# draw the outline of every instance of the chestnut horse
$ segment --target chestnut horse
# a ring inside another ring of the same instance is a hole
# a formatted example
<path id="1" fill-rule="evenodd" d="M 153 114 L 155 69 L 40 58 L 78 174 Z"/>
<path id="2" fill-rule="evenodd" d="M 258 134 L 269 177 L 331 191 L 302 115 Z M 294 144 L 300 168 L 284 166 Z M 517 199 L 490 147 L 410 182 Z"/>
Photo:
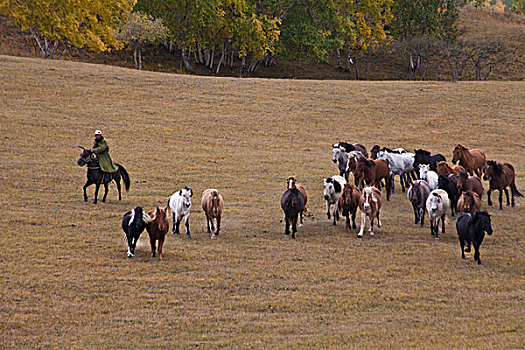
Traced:
<path id="1" fill-rule="evenodd" d="M 158 207 L 147 213 L 151 219 L 146 225 L 146 229 L 149 234 L 151 247 L 151 253 L 152 257 L 155 257 L 156 251 L 156 241 L 159 240 L 158 250 L 159 256 L 159 260 L 163 260 L 162 256 L 164 240 L 169 227 L 167 216 L 168 207 L 162 208 L 158 208 Z"/>
<path id="2" fill-rule="evenodd" d="M 507 202 L 507 207 L 509 204 L 509 195 L 507 187 L 511 187 L 512 201 L 512 208 L 515 205 L 514 196 L 523 197 L 523 195 L 517 190 L 515 182 L 515 171 L 513 166 L 509 163 L 498 163 L 495 161 L 488 161 L 483 170 L 484 175 L 483 179 L 489 181 L 489 189 L 487 193 L 488 199 L 488 205 L 492 207 L 492 202 L 490 197 L 492 190 L 499 190 L 499 198 L 500 210 L 502 210 L 502 191 L 505 191 Z"/>
<path id="3" fill-rule="evenodd" d="M 359 205 L 361 194 L 357 187 L 351 184 L 347 183 L 345 185 L 341 195 L 339 198 L 338 210 L 343 213 L 341 215 L 346 217 L 346 227 L 350 229 L 356 229 L 357 227 L 355 221 L 357 209 Z M 350 226 L 350 214 L 352 217 L 352 226 Z"/>
<path id="4" fill-rule="evenodd" d="M 457 176 L 460 171 L 465 171 L 465 169 L 460 165 L 451 165 L 447 162 L 445 161 L 441 161 L 439 162 L 438 162 L 436 167 L 436 171 L 439 176 L 441 174 L 450 175 L 452 174 Z"/>
<path id="5" fill-rule="evenodd" d="M 471 175 L 475 174 L 481 178 L 482 173 L 483 169 L 486 164 L 486 158 L 484 152 L 480 150 L 476 149 L 470 150 L 466 147 L 461 144 L 457 144 L 453 151 L 453 157 L 452 161 L 454 165 L 459 161 L 459 165 L 463 166 L 467 172 Z"/>
<path id="6" fill-rule="evenodd" d="M 381 190 L 381 180 L 385 179 L 386 188 L 387 192 L 387 200 L 390 200 L 392 184 L 391 177 L 391 173 L 389 165 L 387 161 L 383 159 L 378 159 L 376 160 L 361 158 L 357 160 L 356 166 L 355 175 L 358 180 L 359 186 L 365 186 L 365 182 L 367 186 L 375 186 Z"/>
<path id="7" fill-rule="evenodd" d="M 287 188 L 289 189 L 293 188 L 297 188 L 301 193 L 303 197 L 304 201 L 304 205 L 303 210 L 300 214 L 300 223 L 299 227 L 303 225 L 303 216 L 307 216 L 308 211 L 307 204 L 307 192 L 305 188 L 301 185 L 296 183 L 296 179 L 295 176 L 289 176 L 286 181 L 287 181 Z"/>
<path id="8" fill-rule="evenodd" d="M 470 176 L 464 171 L 460 171 L 457 177 L 457 185 L 458 193 L 464 192 L 469 190 L 474 192 L 478 195 L 481 200 L 483 195 L 484 189 L 481 180 L 476 176 Z"/>
<path id="9" fill-rule="evenodd" d="M 469 213 L 473 213 L 481 209 L 481 200 L 479 196 L 475 192 L 471 191 L 466 191 L 461 194 L 458 200 L 457 205 L 457 212 L 460 213 L 465 212 Z"/>

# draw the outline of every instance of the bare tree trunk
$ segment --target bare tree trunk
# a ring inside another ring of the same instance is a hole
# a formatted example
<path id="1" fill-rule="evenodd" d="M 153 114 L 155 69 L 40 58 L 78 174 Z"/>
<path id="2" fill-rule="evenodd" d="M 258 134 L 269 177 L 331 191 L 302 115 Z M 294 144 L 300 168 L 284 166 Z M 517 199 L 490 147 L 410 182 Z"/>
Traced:
<path id="1" fill-rule="evenodd" d="M 34 30 L 32 29 L 34 28 L 30 28 L 30 31 L 33 36 L 35 39 L 39 47 L 44 55 L 45 58 L 48 58 L 48 52 L 43 46 L 38 36 Z"/>
<path id="2" fill-rule="evenodd" d="M 358 61 L 356 57 L 354 61 L 355 78 L 357 80 L 361 79 L 360 78 L 359 74 Z"/>
<path id="3" fill-rule="evenodd" d="M 184 65 L 184 69 L 187 71 L 191 73 L 194 73 L 193 67 L 191 66 L 188 55 L 188 50 L 186 49 L 182 49 L 181 52 L 182 60 Z"/>
<path id="4" fill-rule="evenodd" d="M 196 50 L 198 54 L 198 60 L 196 59 L 197 63 L 202 65 L 204 61 L 203 58 L 202 51 L 199 43 L 197 41 L 197 50 Z"/>
<path id="5" fill-rule="evenodd" d="M 222 50 L 221 57 L 218 63 L 217 67 L 216 74 L 218 74 L 220 69 L 221 65 L 222 64 L 225 57 L 225 45 L 223 44 Z"/>
<path id="6" fill-rule="evenodd" d="M 337 67 L 338 69 L 342 69 L 341 54 L 341 50 L 339 49 L 336 50 L 337 62 Z"/>
<path id="7" fill-rule="evenodd" d="M 213 70 L 213 64 L 215 52 L 215 48 L 214 47 L 211 53 L 211 58 L 209 66 L 210 71 L 212 68 Z"/>
<path id="8" fill-rule="evenodd" d="M 233 46 L 231 50 L 230 61 L 230 66 L 231 70 L 233 68 L 234 58 L 234 51 Z"/>
<path id="9" fill-rule="evenodd" d="M 351 50 L 349 50 L 347 57 L 347 61 L 345 69 L 345 72 L 349 72 L 350 70 L 350 65 L 354 63 L 351 56 Z"/>
<path id="10" fill-rule="evenodd" d="M 249 73 L 254 73 L 260 61 L 260 60 L 253 57 L 249 67 L 248 70 Z"/>
<path id="11" fill-rule="evenodd" d="M 63 44 L 65 45 L 65 47 L 61 53 L 58 59 L 58 60 L 62 60 L 62 59 L 66 52 L 68 48 L 68 44 L 67 43 Z"/>
<path id="12" fill-rule="evenodd" d="M 246 59 L 246 57 L 243 53 L 241 60 L 240 72 L 243 73 L 245 69 Z"/>
<path id="13" fill-rule="evenodd" d="M 138 69 L 137 54 L 137 47 L 135 47 L 134 50 L 134 58 L 135 68 Z"/>
<path id="14" fill-rule="evenodd" d="M 140 45 L 138 49 L 139 65 L 139 70 L 143 69 L 142 68 L 142 60 L 141 47 Z"/>
<path id="15" fill-rule="evenodd" d="M 369 76 L 368 74 L 371 63 L 371 59 L 370 57 L 367 61 L 365 68 L 365 79 L 368 80 L 369 80 Z"/>
<path id="16" fill-rule="evenodd" d="M 52 59 L 54 59 L 54 55 L 59 43 L 58 41 L 55 41 L 51 52 L 50 57 Z"/>

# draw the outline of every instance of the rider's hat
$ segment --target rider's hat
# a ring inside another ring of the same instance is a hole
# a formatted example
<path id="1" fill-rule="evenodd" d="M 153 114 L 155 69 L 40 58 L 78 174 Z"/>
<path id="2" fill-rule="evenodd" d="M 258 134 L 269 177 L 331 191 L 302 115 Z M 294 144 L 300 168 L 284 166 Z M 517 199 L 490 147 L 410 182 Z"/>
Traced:
<path id="1" fill-rule="evenodd" d="M 96 130 L 95 133 L 95 135 L 102 135 L 102 134 L 101 130 Z"/>

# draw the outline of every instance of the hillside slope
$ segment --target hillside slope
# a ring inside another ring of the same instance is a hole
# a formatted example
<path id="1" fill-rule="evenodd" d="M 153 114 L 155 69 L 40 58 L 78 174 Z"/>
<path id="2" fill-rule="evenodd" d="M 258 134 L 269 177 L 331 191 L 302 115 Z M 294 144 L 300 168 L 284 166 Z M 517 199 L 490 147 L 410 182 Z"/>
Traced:
<path id="1" fill-rule="evenodd" d="M 488 159 L 512 162 L 517 172 L 517 187 L 525 194 L 525 160 L 522 153 L 525 136 L 525 84 L 521 82 L 447 83 L 318 81 L 216 78 L 138 71 L 111 66 L 0 56 L 0 121 L 3 129 L 0 144 L 0 205 L 2 209 L 0 252 L 0 348 L 289 348 L 377 349 L 394 348 L 457 348 L 516 349 L 524 347 L 525 247 L 523 238 L 525 199 L 517 198 L 517 206 L 499 211 L 482 203 L 492 216 L 494 235 L 485 237 L 481 250 L 482 267 L 471 259 L 462 260 L 452 217 L 438 243 L 429 234 L 428 220 L 423 228 L 414 225 L 411 205 L 398 187 L 390 202 L 383 201 L 382 226 L 360 240 L 340 222 L 335 228 L 326 218 L 322 180 L 338 171 L 331 159 L 331 143 L 341 139 L 408 149 L 423 148 L 446 155 L 449 160 L 455 142 L 486 151 Z M 190 221 L 193 239 L 168 235 L 162 263 L 151 257 L 145 232 L 133 259 L 128 259 L 120 225 L 123 213 L 138 205 L 148 209 L 165 205 L 167 196 L 189 184 L 195 193 Z M 132 180 L 131 190 L 118 202 L 115 186 L 111 185 L 107 203 L 83 203 L 82 192 L 86 170 L 76 164 L 80 151 L 76 145 L 91 146 L 94 129 L 102 129 L 110 145 L 113 159 L 127 168 Z M 309 192 L 310 215 L 294 241 L 284 234 L 279 199 L 285 188 L 285 178 L 294 173 Z M 205 231 L 205 218 L 199 207 L 200 193 L 211 186 L 221 190 L 226 204 L 220 237 L 213 241 Z"/>
<path id="2" fill-rule="evenodd" d="M 483 40 L 500 40 L 506 44 L 508 62 L 496 66 L 490 79 L 496 80 L 525 80 L 525 18 L 516 15 L 501 14 L 488 10 L 480 10 L 470 7 L 461 7 L 458 25 L 462 39 Z M 329 64 L 322 64 L 278 61 L 269 67 L 260 67 L 253 77 L 279 78 L 320 79 L 355 79 L 353 71 L 348 73 L 335 67 L 335 57 L 329 57 Z M 42 57 L 32 37 L 27 33 L 21 33 L 11 21 L 0 18 L 0 54 L 28 57 Z M 413 78 L 407 68 L 406 58 L 402 55 L 390 55 L 376 59 L 370 68 L 369 78 L 373 80 L 408 80 Z M 169 53 L 164 47 L 148 48 L 144 53 L 144 70 L 178 73 L 185 73 L 182 68 L 179 52 Z M 132 50 L 127 49 L 111 53 L 97 53 L 73 49 L 66 56 L 67 60 L 108 64 L 132 68 L 134 67 Z M 239 66 L 232 69 L 222 67 L 219 76 L 239 76 Z M 216 75 L 215 73 L 201 66 L 194 66 L 197 75 Z M 436 73 L 430 72 L 432 79 Z"/>

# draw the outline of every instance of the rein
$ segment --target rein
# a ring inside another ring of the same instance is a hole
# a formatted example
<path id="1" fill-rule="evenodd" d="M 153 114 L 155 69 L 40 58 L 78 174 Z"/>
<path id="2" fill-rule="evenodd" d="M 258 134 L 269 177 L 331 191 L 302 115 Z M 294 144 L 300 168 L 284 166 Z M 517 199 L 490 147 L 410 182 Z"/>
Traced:
<path id="1" fill-rule="evenodd" d="M 88 154 L 90 155 L 86 158 L 81 158 L 86 164 L 86 165 L 90 162 L 94 160 L 93 156 L 92 154 Z M 87 166 L 87 169 L 94 170 L 100 169 L 100 166 Z"/>

